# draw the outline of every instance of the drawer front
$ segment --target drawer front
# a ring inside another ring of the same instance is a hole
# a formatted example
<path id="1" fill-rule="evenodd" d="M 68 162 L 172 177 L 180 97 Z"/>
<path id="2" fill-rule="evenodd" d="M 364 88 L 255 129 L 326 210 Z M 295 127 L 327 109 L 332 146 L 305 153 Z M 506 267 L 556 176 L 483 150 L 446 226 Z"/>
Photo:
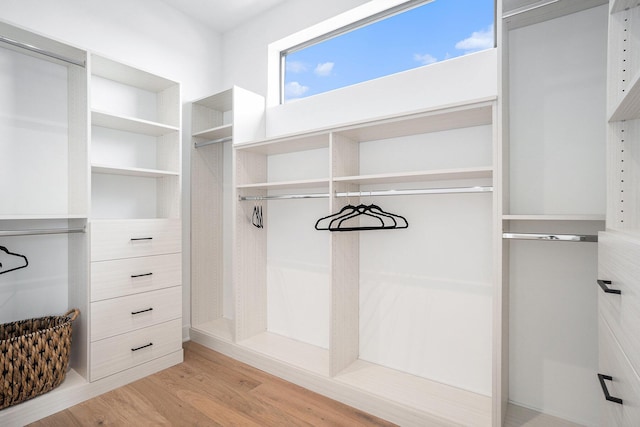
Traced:
<path id="1" fill-rule="evenodd" d="M 628 360 L 602 316 L 600 316 L 599 323 L 599 373 L 609 376 L 613 379 L 604 381 L 607 390 L 612 397 L 622 399 L 622 404 L 617 403 L 606 400 L 603 390 L 601 397 L 601 421 L 600 425 L 610 427 L 618 426 L 629 427 L 635 427 L 640 426 L 640 379 L 630 365 Z M 595 377 L 593 381 L 599 381 Z"/>
<path id="2" fill-rule="evenodd" d="M 171 321 L 92 343 L 91 348 L 91 382 L 125 370 L 166 355 L 181 349 L 182 342 L 181 337 L 181 319 Z"/>
<path id="3" fill-rule="evenodd" d="M 91 261 L 101 261 L 181 252 L 181 221 L 172 219 L 152 219 L 150 220 L 130 220 L 96 221 L 91 223 Z"/>
<path id="4" fill-rule="evenodd" d="M 99 261 L 91 263 L 91 302 L 181 285 L 182 280 L 181 253 L 172 254 L 133 258 L 120 260 Z"/>
<path id="5" fill-rule="evenodd" d="M 640 242 L 612 233 L 600 233 L 598 247 L 598 278 L 611 281 L 610 289 L 620 290 L 620 294 L 612 293 L 606 293 L 600 288 L 598 299 L 599 311 L 604 317 L 625 352 L 628 356 L 635 371 L 640 373 L 640 319 Z"/>
<path id="6" fill-rule="evenodd" d="M 150 292 L 96 302 L 91 304 L 91 342 L 96 341 L 171 320 L 181 318 L 182 302 L 182 287 L 179 286 Z"/>

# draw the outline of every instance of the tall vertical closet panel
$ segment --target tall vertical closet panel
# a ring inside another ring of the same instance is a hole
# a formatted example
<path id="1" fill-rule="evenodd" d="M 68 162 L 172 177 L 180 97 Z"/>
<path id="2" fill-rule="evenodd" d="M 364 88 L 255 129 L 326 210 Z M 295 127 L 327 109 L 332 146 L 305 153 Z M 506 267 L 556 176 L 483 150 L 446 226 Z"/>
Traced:
<path id="1" fill-rule="evenodd" d="M 607 150 L 607 208 L 606 231 L 599 234 L 598 297 L 598 378 L 602 391 L 599 401 L 600 425 L 623 426 L 633 426 L 640 423 L 640 366 L 638 332 L 640 325 L 638 317 L 638 297 L 640 290 L 638 254 L 640 250 L 639 201 L 638 169 L 640 133 L 640 6 L 636 1 L 616 0 L 609 3 L 607 115 L 608 121 Z"/>
<path id="2" fill-rule="evenodd" d="M 524 407 L 584 425 L 597 425 L 598 384 L 593 381 L 597 367 L 597 326 L 595 281 L 597 261 L 597 244 L 590 242 L 553 242 L 548 239 L 535 241 L 534 235 L 551 236 L 573 235 L 586 236 L 593 241 L 604 225 L 606 179 L 605 174 L 604 145 L 606 34 L 606 5 L 555 17 L 533 9 L 540 16 L 507 18 L 504 37 L 509 39 L 505 53 L 508 115 L 508 145 L 505 151 L 505 172 L 509 187 L 503 215 L 504 231 L 510 233 L 505 249 L 509 270 L 503 279 L 509 288 L 509 401 L 517 408 Z"/>

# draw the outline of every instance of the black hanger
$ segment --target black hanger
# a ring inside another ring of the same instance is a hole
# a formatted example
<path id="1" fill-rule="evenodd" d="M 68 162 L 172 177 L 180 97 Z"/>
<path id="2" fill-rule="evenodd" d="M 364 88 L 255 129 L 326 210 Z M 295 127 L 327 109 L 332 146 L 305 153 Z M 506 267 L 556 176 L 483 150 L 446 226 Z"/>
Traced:
<path id="1" fill-rule="evenodd" d="M 343 231 L 374 230 L 397 229 L 408 228 L 408 223 L 406 219 L 399 215 L 386 212 L 376 205 L 366 205 L 362 204 L 357 206 L 349 205 L 342 208 L 340 212 L 321 218 L 317 221 L 315 226 L 316 230 Z M 375 219 L 375 225 L 353 226 L 348 226 L 347 221 L 360 216 L 365 216 Z M 320 223 L 325 220 L 330 220 L 328 224 L 323 227 Z"/>
<path id="2" fill-rule="evenodd" d="M 11 256 L 10 258 L 13 262 L 8 264 L 12 264 L 16 262 L 22 262 L 17 258 L 21 258 L 25 263 L 22 265 L 18 265 L 17 267 L 9 265 L 5 262 L 3 266 L 3 264 L 0 257 L 0 274 L 3 274 L 20 269 L 28 267 L 28 260 L 26 256 L 19 254 L 10 252 L 6 247 L 0 245 L 0 251 L 1 251 Z M 7 268 L 6 270 L 3 268 Z"/>
<path id="3" fill-rule="evenodd" d="M 255 205 L 253 209 L 252 217 L 251 221 L 254 226 L 258 228 L 264 228 L 263 221 L 263 219 L 262 206 Z"/>

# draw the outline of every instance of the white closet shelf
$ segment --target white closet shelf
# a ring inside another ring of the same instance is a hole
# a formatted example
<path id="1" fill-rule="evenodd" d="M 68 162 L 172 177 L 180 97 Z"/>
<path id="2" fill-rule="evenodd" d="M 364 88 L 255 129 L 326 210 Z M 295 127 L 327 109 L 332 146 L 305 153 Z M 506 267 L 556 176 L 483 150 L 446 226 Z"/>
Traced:
<path id="1" fill-rule="evenodd" d="M 329 132 L 315 132 L 317 133 L 291 135 L 279 138 L 270 139 L 247 143 L 236 144 L 235 148 L 240 151 L 246 151 L 269 155 L 282 154 L 324 148 L 328 148 L 330 139 Z"/>
<path id="2" fill-rule="evenodd" d="M 192 136 L 194 137 L 206 139 L 220 139 L 222 138 L 231 137 L 233 132 L 233 126 L 234 125 L 230 124 L 219 126 L 193 133 Z"/>
<path id="3" fill-rule="evenodd" d="M 638 0 L 612 0 L 612 3 L 610 7 L 610 12 L 613 14 L 630 8 L 637 7 L 640 3 Z"/>
<path id="4" fill-rule="evenodd" d="M 577 214 L 559 215 L 533 214 L 531 215 L 503 215 L 503 220 L 524 221 L 605 221 L 605 215 L 595 214 Z"/>
<path id="5" fill-rule="evenodd" d="M 286 181 L 280 182 L 260 183 L 240 185 L 236 186 L 238 190 L 246 189 L 259 190 L 293 189 L 306 188 L 328 188 L 329 184 L 329 179 L 312 179 L 308 180 Z"/>
<path id="6" fill-rule="evenodd" d="M 377 184 L 394 183 L 413 182 L 432 181 L 462 179 L 474 179 L 491 178 L 494 170 L 490 167 L 481 167 L 479 168 L 469 168 L 423 171 L 399 173 L 376 174 L 355 176 L 335 177 L 333 181 L 354 184 Z"/>
<path id="7" fill-rule="evenodd" d="M 206 107 L 215 110 L 223 112 L 232 110 L 233 106 L 233 95 L 234 87 L 213 96 L 208 96 L 199 100 L 194 101 L 191 103 L 198 105 Z"/>
<path id="8" fill-rule="evenodd" d="M 248 349 L 277 360 L 319 375 L 327 377 L 329 374 L 329 350 L 289 338 L 278 334 L 267 332 L 263 332 L 252 337 L 238 342 L 239 345 Z"/>
<path id="9" fill-rule="evenodd" d="M 492 401 L 491 397 L 471 392 L 361 360 L 358 360 L 336 376 L 336 380 L 367 392 L 407 406 L 413 409 L 444 418 L 460 425 L 491 426 Z"/>
<path id="10" fill-rule="evenodd" d="M 136 118 L 124 116 L 96 110 L 92 110 L 91 115 L 91 125 L 97 126 L 135 133 L 158 137 L 172 132 L 176 132 L 180 129 L 174 126 Z"/>
<path id="11" fill-rule="evenodd" d="M 141 177 L 157 178 L 175 176 L 179 176 L 178 172 L 162 170 L 124 167 L 115 167 L 106 165 L 92 164 L 92 173 L 100 174 L 119 175 Z"/>
<path id="12" fill-rule="evenodd" d="M 494 98 L 489 98 L 470 103 L 448 106 L 435 110 L 408 115 L 396 116 L 379 119 L 373 122 L 354 125 L 335 130 L 334 133 L 354 141 L 364 142 L 420 134 L 491 124 L 493 119 L 493 106 Z"/>
<path id="13" fill-rule="evenodd" d="M 78 219 L 86 219 L 88 218 L 86 214 L 49 214 L 43 213 L 45 214 L 0 214 L 0 221 L 5 220 L 55 220 Z"/>
<path id="14" fill-rule="evenodd" d="M 96 55 L 91 55 L 91 70 L 92 74 L 127 85 L 154 92 L 159 92 L 179 84 L 177 82 L 170 80 L 137 68 Z"/>
<path id="15" fill-rule="evenodd" d="M 628 120 L 640 119 L 640 69 L 631 81 L 624 95 L 611 114 L 609 120 L 609 122 Z"/>

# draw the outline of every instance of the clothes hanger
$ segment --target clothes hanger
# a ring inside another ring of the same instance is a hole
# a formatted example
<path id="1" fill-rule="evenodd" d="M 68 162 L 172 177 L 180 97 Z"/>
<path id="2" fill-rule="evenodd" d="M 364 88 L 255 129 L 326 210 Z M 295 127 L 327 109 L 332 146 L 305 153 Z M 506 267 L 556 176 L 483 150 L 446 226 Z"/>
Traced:
<path id="1" fill-rule="evenodd" d="M 342 231 L 375 230 L 408 228 L 408 223 L 405 217 L 395 214 L 389 213 L 383 210 L 378 206 L 373 204 L 369 205 L 362 204 L 357 206 L 349 205 L 342 208 L 340 212 L 321 218 L 316 223 L 315 230 Z M 349 226 L 344 222 L 360 216 L 365 216 L 376 220 L 375 225 Z M 320 223 L 325 220 L 329 220 L 329 223 L 323 227 Z"/>
<path id="2" fill-rule="evenodd" d="M 0 274 L 4 274 L 13 271 L 28 267 L 28 260 L 26 256 L 19 254 L 10 252 L 6 247 L 0 245 Z M 4 256 L 2 252 L 9 256 L 9 257 Z"/>
<path id="3" fill-rule="evenodd" d="M 254 205 L 251 222 L 255 227 L 259 228 L 263 228 L 263 219 L 262 206 L 260 205 Z"/>

